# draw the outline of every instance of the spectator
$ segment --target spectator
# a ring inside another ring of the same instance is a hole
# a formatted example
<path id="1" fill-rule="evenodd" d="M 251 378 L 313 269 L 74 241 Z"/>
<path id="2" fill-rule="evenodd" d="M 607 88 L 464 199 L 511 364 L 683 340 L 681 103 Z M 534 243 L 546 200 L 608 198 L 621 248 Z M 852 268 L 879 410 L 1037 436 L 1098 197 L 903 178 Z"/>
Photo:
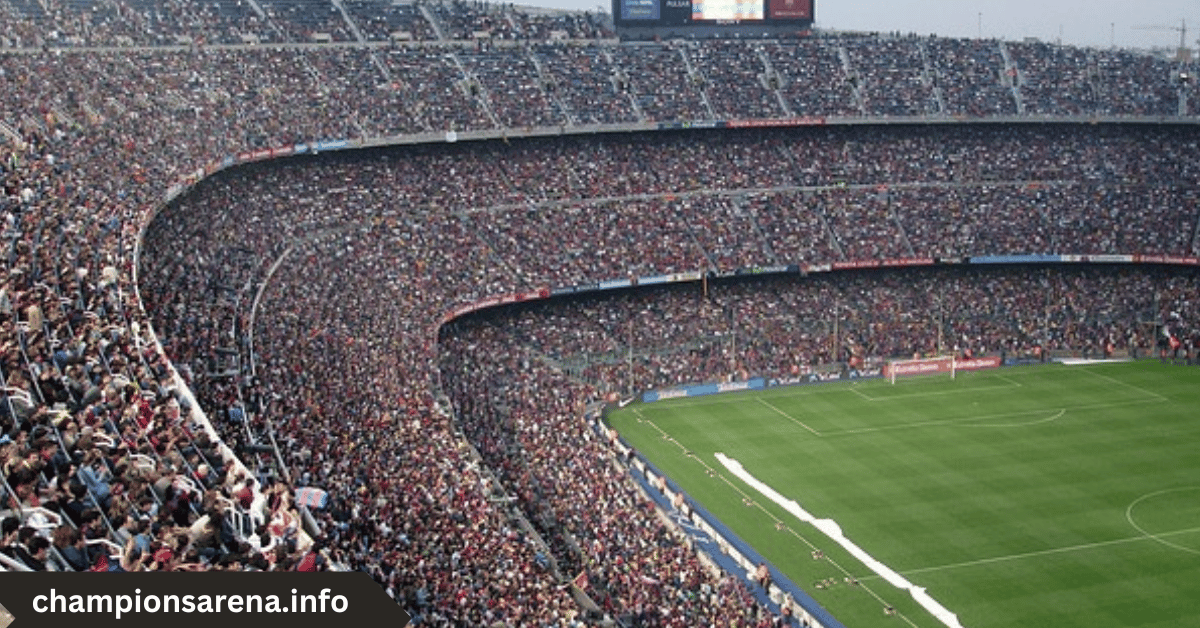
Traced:
<path id="1" fill-rule="evenodd" d="M 10 516 L 4 518 L 0 525 L 0 553 L 11 559 L 19 561 L 22 560 L 17 550 L 18 534 L 21 528 L 20 520 L 14 516 Z"/>
<path id="2" fill-rule="evenodd" d="M 78 478 L 88 491 L 88 504 L 95 507 L 107 509 L 112 500 L 112 489 L 110 483 L 111 473 L 105 465 L 103 454 L 97 450 L 91 450 L 84 457 L 83 464 L 78 473 Z"/>
<path id="3" fill-rule="evenodd" d="M 68 525 L 63 525 L 55 529 L 53 535 L 53 545 L 71 570 L 78 571 L 87 571 L 91 566 L 92 562 L 85 544 L 85 540 L 78 530 Z"/>

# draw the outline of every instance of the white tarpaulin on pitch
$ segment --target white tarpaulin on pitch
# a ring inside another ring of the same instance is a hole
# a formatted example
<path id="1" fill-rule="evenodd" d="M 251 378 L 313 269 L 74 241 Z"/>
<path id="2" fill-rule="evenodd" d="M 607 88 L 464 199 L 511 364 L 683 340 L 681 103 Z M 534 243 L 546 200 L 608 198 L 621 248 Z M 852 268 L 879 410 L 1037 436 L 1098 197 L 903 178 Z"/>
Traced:
<path id="1" fill-rule="evenodd" d="M 740 462 L 716 452 L 715 457 L 727 470 L 802 521 L 811 524 L 840 545 L 872 571 L 894 586 L 910 593 L 914 600 L 950 628 L 963 628 L 956 615 L 929 596 L 925 589 L 914 585 L 892 569 L 872 557 L 844 535 L 839 525 L 833 519 L 818 519 L 803 509 L 795 500 L 787 499 L 776 491 L 747 472 Z"/>

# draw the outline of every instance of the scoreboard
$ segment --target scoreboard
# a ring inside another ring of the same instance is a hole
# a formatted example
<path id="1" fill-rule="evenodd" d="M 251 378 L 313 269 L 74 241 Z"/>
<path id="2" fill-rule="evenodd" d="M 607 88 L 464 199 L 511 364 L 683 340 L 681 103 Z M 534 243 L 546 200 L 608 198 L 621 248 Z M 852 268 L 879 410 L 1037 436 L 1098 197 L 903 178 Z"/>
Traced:
<path id="1" fill-rule="evenodd" d="M 613 0 L 613 14 L 617 27 L 695 26 L 736 25 L 770 25 L 808 27 L 814 20 L 813 0 Z"/>

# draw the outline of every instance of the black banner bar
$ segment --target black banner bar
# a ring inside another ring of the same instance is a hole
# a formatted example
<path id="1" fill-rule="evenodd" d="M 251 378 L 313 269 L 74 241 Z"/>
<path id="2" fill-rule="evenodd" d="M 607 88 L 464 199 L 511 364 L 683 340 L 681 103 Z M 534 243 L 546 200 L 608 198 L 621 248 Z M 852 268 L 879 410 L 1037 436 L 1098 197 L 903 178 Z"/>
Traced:
<path id="1" fill-rule="evenodd" d="M 0 573 L 0 602 L 14 620 L 11 628 L 65 627 L 174 628 L 201 626 L 208 628 L 261 628 L 272 624 L 296 628 L 362 625 L 395 628 L 406 627 L 410 618 L 369 575 L 361 572 L 221 572 L 56 573 Z M 5 617 L 0 611 L 0 626 Z"/>

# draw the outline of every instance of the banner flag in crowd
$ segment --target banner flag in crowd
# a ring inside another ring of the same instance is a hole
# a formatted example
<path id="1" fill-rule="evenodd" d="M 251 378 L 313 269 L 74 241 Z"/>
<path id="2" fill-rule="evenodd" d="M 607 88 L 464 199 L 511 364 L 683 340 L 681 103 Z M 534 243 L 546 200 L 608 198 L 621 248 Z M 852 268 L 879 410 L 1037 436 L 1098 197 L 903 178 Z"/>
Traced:
<path id="1" fill-rule="evenodd" d="M 313 509 L 318 509 L 325 508 L 328 504 L 329 500 L 328 493 L 323 489 L 312 487 L 301 487 L 296 489 L 295 496 L 295 501 L 297 506 L 304 506 Z"/>

